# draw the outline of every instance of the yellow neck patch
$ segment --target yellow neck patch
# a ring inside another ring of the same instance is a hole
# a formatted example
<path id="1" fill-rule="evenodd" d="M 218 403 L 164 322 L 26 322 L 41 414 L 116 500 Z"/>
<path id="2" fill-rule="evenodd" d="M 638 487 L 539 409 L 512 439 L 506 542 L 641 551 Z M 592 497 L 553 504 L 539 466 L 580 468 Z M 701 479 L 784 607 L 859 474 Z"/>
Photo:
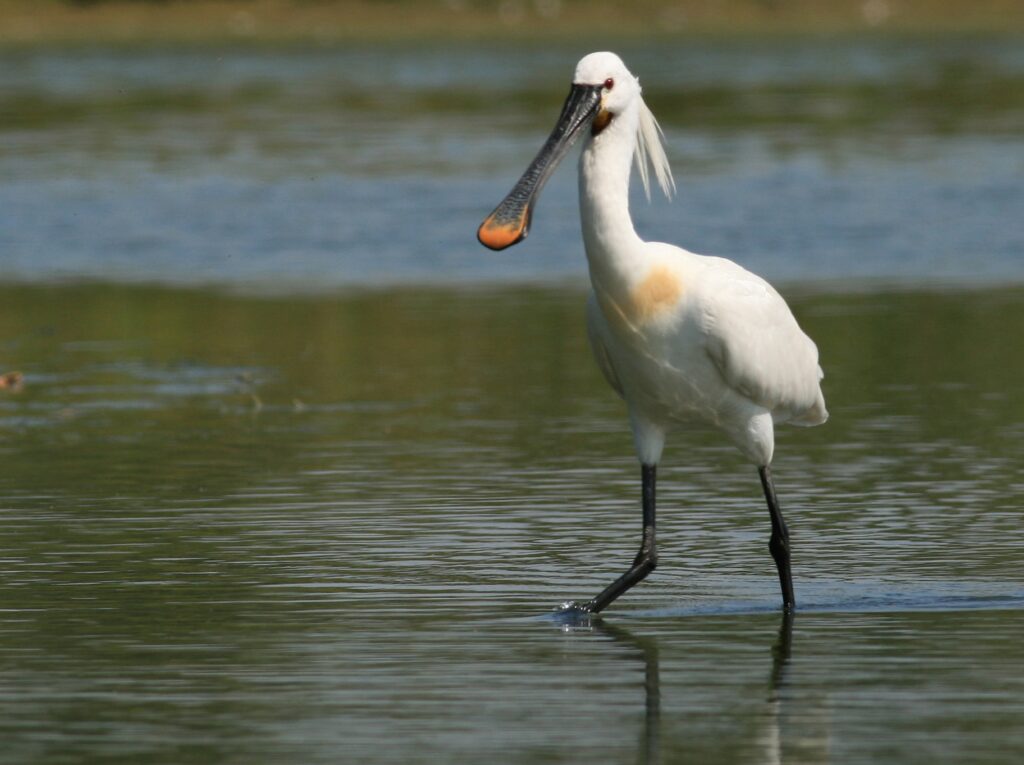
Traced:
<path id="1" fill-rule="evenodd" d="M 592 123 L 592 135 L 597 135 L 605 129 L 609 125 L 612 120 L 613 115 L 608 111 L 602 108 L 601 108 L 595 117 Z"/>

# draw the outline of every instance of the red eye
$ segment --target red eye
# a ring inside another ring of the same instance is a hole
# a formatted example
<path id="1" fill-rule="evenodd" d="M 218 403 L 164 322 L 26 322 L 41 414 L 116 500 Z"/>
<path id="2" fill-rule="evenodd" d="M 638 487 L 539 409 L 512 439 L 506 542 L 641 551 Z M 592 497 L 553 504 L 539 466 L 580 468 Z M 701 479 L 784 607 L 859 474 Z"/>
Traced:
<path id="1" fill-rule="evenodd" d="M 609 78 L 605 80 L 604 84 L 604 88 L 608 90 L 611 90 L 614 86 L 614 80 L 611 78 Z"/>

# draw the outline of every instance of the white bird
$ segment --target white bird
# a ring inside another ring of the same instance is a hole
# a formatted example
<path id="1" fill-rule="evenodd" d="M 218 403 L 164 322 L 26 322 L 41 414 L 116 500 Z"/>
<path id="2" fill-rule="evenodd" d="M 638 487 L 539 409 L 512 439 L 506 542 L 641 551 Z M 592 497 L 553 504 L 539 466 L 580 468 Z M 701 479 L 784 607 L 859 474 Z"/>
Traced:
<path id="1" fill-rule="evenodd" d="M 719 427 L 758 469 L 771 520 L 770 549 L 778 570 L 785 610 L 795 607 L 791 572 L 789 535 L 777 501 L 770 470 L 776 424 L 819 425 L 828 418 L 820 383 L 823 376 L 814 342 L 802 331 L 782 297 L 766 281 L 727 259 L 699 255 L 669 244 L 643 241 L 635 231 L 628 208 L 629 179 L 634 158 L 649 198 L 649 166 L 666 197 L 675 188 L 658 123 L 642 99 L 640 84 L 616 54 L 601 51 L 581 58 L 558 122 L 547 142 L 510 193 L 482 224 L 477 235 L 483 245 L 499 251 L 526 237 L 535 200 L 551 172 L 579 136 L 585 135 L 579 166 L 579 197 L 582 231 L 592 288 L 587 307 L 588 336 L 599 368 L 626 403 L 642 477 L 643 534 L 640 549 L 630 569 L 586 604 L 564 603 L 563 610 L 579 613 L 598 613 L 656 568 L 655 481 L 667 432 L 675 426 L 701 421 Z"/>

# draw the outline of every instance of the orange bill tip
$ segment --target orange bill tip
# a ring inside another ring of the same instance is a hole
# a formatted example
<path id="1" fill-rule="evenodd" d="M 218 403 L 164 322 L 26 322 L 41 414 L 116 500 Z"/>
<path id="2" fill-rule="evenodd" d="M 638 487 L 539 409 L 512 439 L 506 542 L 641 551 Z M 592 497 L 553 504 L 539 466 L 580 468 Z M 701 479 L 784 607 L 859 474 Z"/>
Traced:
<path id="1" fill-rule="evenodd" d="M 515 244 L 524 238 L 526 234 L 528 216 L 524 213 L 512 220 L 504 219 L 499 219 L 493 214 L 487 217 L 478 229 L 477 236 L 481 244 L 493 250 L 502 250 Z"/>

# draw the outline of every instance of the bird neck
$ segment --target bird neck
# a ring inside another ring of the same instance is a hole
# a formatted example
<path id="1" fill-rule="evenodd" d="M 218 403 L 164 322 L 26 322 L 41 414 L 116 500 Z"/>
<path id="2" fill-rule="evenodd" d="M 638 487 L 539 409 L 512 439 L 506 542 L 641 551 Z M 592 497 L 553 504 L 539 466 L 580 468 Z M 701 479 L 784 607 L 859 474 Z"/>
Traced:
<path id="1" fill-rule="evenodd" d="M 579 192 L 582 232 L 592 280 L 596 289 L 614 290 L 617 285 L 627 286 L 639 270 L 643 242 L 635 231 L 629 210 L 629 183 L 635 143 L 637 115 L 627 112 L 615 118 L 599 135 L 589 138 L 581 155 L 579 169 Z"/>

